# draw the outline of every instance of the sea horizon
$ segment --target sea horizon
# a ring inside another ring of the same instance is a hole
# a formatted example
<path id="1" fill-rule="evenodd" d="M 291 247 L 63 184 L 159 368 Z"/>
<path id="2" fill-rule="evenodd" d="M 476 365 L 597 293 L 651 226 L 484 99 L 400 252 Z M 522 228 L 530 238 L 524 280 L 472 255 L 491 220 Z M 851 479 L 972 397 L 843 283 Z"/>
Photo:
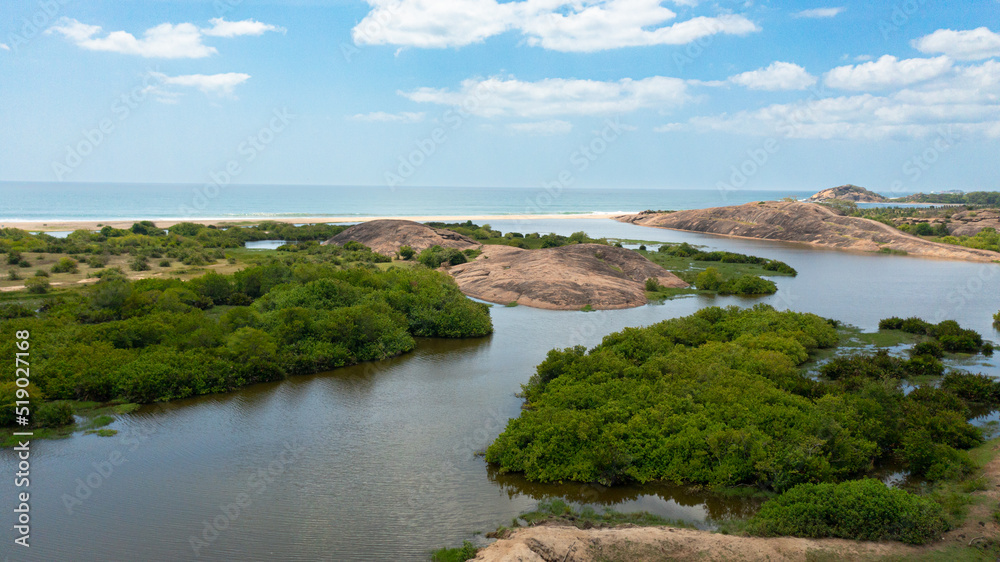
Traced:
<path id="1" fill-rule="evenodd" d="M 785 197 L 806 198 L 818 190 L 753 189 L 621 188 L 573 187 L 474 187 L 416 186 L 401 188 L 373 186 L 245 184 L 214 188 L 210 185 L 174 183 L 9 182 L 1 181 L 0 197 L 5 203 L 0 211 L 0 223 L 145 220 L 157 221 L 208 220 L 231 221 L 330 217 L 343 218 L 438 216 L 570 215 L 575 216 L 636 213 L 645 210 L 682 210 L 741 204 L 764 199 L 771 200 Z"/>

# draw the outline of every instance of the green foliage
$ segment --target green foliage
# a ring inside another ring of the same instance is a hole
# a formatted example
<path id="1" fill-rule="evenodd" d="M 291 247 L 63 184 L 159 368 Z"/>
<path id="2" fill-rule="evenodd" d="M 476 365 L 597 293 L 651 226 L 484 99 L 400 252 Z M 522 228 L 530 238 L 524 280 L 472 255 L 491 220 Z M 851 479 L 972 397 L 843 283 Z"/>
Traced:
<path id="1" fill-rule="evenodd" d="M 976 191 L 965 193 L 944 193 L 928 194 L 920 193 L 903 197 L 901 201 L 923 203 L 952 204 L 961 204 L 983 206 L 1000 206 L 1000 192 L 994 192 Z"/>
<path id="2" fill-rule="evenodd" d="M 365 361 L 379 360 L 413 350 L 416 337 L 479 337 L 493 332 L 488 307 L 465 298 L 448 276 L 422 268 L 362 268 L 340 269 L 330 266 L 274 263 L 244 269 L 232 275 L 207 274 L 187 282 L 159 277 L 129 282 L 117 268 L 105 269 L 98 283 L 47 302 L 41 313 L 15 306 L 3 309 L 8 317 L 20 319 L 0 322 L 0 346 L 12 346 L 14 330 L 31 329 L 33 337 L 32 380 L 39 387 L 32 397 L 46 396 L 52 400 L 117 400 L 145 403 L 229 390 L 255 382 L 276 380 L 288 375 L 318 372 Z M 201 310 L 217 303 L 229 306 L 224 313 L 210 316 Z"/>
<path id="3" fill-rule="evenodd" d="M 958 323 L 952 320 L 946 320 L 934 325 L 916 317 L 903 319 L 896 317 L 879 320 L 879 330 L 899 330 L 914 334 L 927 336 L 937 340 L 925 345 L 920 349 L 925 349 L 927 354 L 934 355 L 940 351 L 970 353 L 981 353 L 988 356 L 993 354 L 993 347 L 991 343 L 983 341 L 982 336 L 975 331 L 961 328 Z M 914 354 L 920 354 L 915 347 Z"/>
<path id="4" fill-rule="evenodd" d="M 52 402 L 43 404 L 34 412 L 34 423 L 39 427 L 59 427 L 74 423 L 74 412 L 72 406 L 65 402 Z"/>
<path id="5" fill-rule="evenodd" d="M 696 261 L 751 264 L 762 266 L 766 271 L 773 271 L 780 274 L 793 276 L 797 275 L 797 270 L 781 261 L 724 251 L 703 252 L 685 242 L 678 245 L 670 245 L 664 244 L 659 247 L 658 252 L 678 257 L 689 258 Z"/>
<path id="6" fill-rule="evenodd" d="M 655 277 L 650 277 L 645 280 L 645 290 L 650 292 L 654 292 L 659 291 L 661 287 L 659 281 Z"/>
<path id="7" fill-rule="evenodd" d="M 435 269 L 444 264 L 451 265 L 457 265 L 468 262 L 467 256 L 460 250 L 453 248 L 444 248 L 438 245 L 436 245 L 424 250 L 417 256 L 418 261 L 431 269 Z"/>
<path id="8" fill-rule="evenodd" d="M 725 281 L 717 269 L 709 266 L 705 271 L 699 273 L 695 280 L 696 287 L 702 290 L 715 291 L 721 294 L 754 295 L 774 294 L 778 289 L 774 282 L 752 275 L 742 275 L 728 281 Z"/>
<path id="9" fill-rule="evenodd" d="M 830 324 L 817 316 L 777 311 L 764 305 L 748 309 L 707 307 L 694 315 L 610 335 L 588 353 L 582 348 L 552 351 L 523 390 L 528 405 L 488 449 L 486 459 L 506 471 L 523 472 L 530 480 L 547 481 L 572 480 L 605 482 L 665 480 L 676 482 L 727 486 L 744 484 L 783 489 L 802 481 L 821 480 L 865 470 L 871 463 L 875 447 L 862 436 L 843 430 L 834 415 L 848 415 L 841 409 L 823 413 L 809 400 L 814 385 L 796 369 L 812 349 L 835 345 L 838 336 Z"/>
<path id="10" fill-rule="evenodd" d="M 142 256 L 135 256 L 129 263 L 129 268 L 134 271 L 146 271 L 151 269 L 151 268 L 146 257 Z"/>
<path id="11" fill-rule="evenodd" d="M 765 503 L 760 510 L 749 522 L 746 529 L 749 534 L 764 536 L 778 536 L 787 535 L 812 538 L 835 537 L 869 541 L 896 540 L 910 544 L 924 544 L 937 539 L 949 528 L 940 505 L 930 499 L 914 495 L 902 490 L 889 488 L 877 480 L 864 479 L 836 484 L 802 484 Z"/>
<path id="12" fill-rule="evenodd" d="M 67 257 L 61 257 L 56 263 L 52 265 L 51 270 L 52 273 L 78 273 L 78 265 L 76 261 Z"/>
<path id="13" fill-rule="evenodd" d="M 400 257 L 404 260 L 409 260 L 413 258 L 415 254 L 414 250 L 411 246 L 405 245 L 400 247 L 399 251 Z"/>
<path id="14" fill-rule="evenodd" d="M 461 547 L 455 548 L 442 548 L 433 552 L 430 559 L 435 562 L 464 562 L 472 559 L 476 557 L 478 550 L 471 542 L 466 540 Z"/>
<path id="15" fill-rule="evenodd" d="M 609 335 L 589 352 L 582 347 L 551 351 L 522 390 L 527 406 L 487 450 L 486 459 L 504 471 L 523 472 L 528 479 L 545 482 L 570 480 L 602 483 L 662 481 L 719 487 L 746 486 L 782 491 L 802 483 L 839 482 L 868 474 L 883 463 L 902 462 L 911 472 L 933 480 L 961 478 L 973 468 L 965 450 L 983 443 L 982 432 L 968 421 L 976 401 L 995 392 L 983 379 L 951 374 L 941 390 L 927 385 L 908 392 L 904 381 L 942 373 L 942 364 L 928 354 L 903 359 L 881 352 L 836 358 L 821 367 L 819 381 L 805 375 L 796 367 L 809 360 L 810 352 L 837 344 L 837 334 L 831 322 L 812 315 L 777 311 L 763 304 L 749 309 L 708 307 L 691 316 Z"/>
<path id="16" fill-rule="evenodd" d="M 464 223 L 451 223 L 433 222 L 425 223 L 429 226 L 451 230 L 485 244 L 506 245 L 529 249 L 550 248 L 574 244 L 589 243 L 604 244 L 608 243 L 606 239 L 592 239 L 583 232 L 576 232 L 567 237 L 551 233 L 544 235 L 537 233 L 524 234 L 515 232 L 504 233 L 494 229 L 487 224 L 481 226 L 474 224 L 471 220 Z"/>
<path id="17" fill-rule="evenodd" d="M 29 293 L 38 294 L 43 294 L 48 292 L 50 288 L 50 283 L 44 276 L 36 276 L 25 280 L 25 287 Z"/>

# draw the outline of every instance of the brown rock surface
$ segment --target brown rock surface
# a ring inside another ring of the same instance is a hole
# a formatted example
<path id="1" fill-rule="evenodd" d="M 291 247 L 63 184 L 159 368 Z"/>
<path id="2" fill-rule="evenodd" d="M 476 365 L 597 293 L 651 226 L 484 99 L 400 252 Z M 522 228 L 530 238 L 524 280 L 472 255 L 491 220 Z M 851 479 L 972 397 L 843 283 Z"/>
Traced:
<path id="1" fill-rule="evenodd" d="M 716 534 L 705 531 L 667 527 L 624 527 L 584 530 L 568 526 L 543 525 L 519 529 L 481 550 L 473 562 L 588 562 L 610 559 L 640 562 L 670 560 L 726 561 L 737 560 L 805 561 L 824 553 L 823 559 L 851 560 L 880 558 L 890 555 L 905 558 L 920 553 L 921 549 L 893 543 L 858 542 L 841 539 L 808 539 L 788 537 L 761 538 Z"/>
<path id="2" fill-rule="evenodd" d="M 620 221 L 639 225 L 759 239 L 809 243 L 814 245 L 849 250 L 876 252 L 883 248 L 902 251 L 914 256 L 985 262 L 1000 260 L 1000 253 L 932 242 L 905 233 L 879 222 L 862 218 L 844 216 L 825 206 L 806 202 L 753 202 L 744 205 L 663 213 L 647 212 L 616 217 Z"/>
<path id="3" fill-rule="evenodd" d="M 946 225 L 950 233 L 955 236 L 972 236 L 985 228 L 992 228 L 1000 232 L 1000 210 L 996 209 L 978 209 L 974 211 L 963 211 L 951 214 L 950 223 Z"/>
<path id="4" fill-rule="evenodd" d="M 879 194 L 858 186 L 849 184 L 823 190 L 810 197 L 807 201 L 816 202 L 834 199 L 858 202 L 887 202 L 890 200 Z"/>
<path id="5" fill-rule="evenodd" d="M 581 244 L 536 250 L 528 250 L 505 246 L 483 246 L 483 252 L 475 261 L 451 267 L 447 270 L 455 279 L 463 293 L 486 301 L 505 304 L 511 302 L 539 308 L 575 310 L 588 305 L 596 309 L 615 309 L 635 307 L 646 303 L 645 280 L 654 276 L 664 287 L 688 287 L 684 281 L 635 252 L 626 249 L 594 244 Z"/>
<path id="6" fill-rule="evenodd" d="M 376 220 L 358 224 L 347 229 L 328 240 L 324 244 L 336 243 L 342 245 L 349 241 L 356 241 L 379 253 L 390 256 L 394 255 L 401 246 L 408 245 L 418 252 L 436 245 L 463 250 L 480 246 L 476 241 L 449 230 L 436 228 L 408 220 Z"/>

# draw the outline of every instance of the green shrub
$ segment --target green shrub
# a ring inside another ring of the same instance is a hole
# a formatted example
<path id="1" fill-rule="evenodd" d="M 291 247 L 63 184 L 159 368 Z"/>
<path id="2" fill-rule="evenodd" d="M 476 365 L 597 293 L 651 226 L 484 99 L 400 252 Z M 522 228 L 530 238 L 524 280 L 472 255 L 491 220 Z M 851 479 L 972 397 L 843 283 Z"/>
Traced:
<path id="1" fill-rule="evenodd" d="M 887 487 L 878 480 L 864 479 L 836 484 L 802 484 L 765 503 L 757 514 L 750 519 L 746 529 L 749 534 L 761 536 L 781 536 L 786 535 L 812 538 L 833 537 L 867 541 L 895 540 L 910 544 L 924 544 L 938 539 L 949 528 L 941 506 L 930 499 L 914 495 L 902 490 Z"/>
<path id="2" fill-rule="evenodd" d="M 772 294 L 777 291 L 777 287 L 774 282 L 754 275 L 742 275 L 724 284 L 719 289 L 719 294 L 729 294 L 744 295 L 748 296 Z"/>
<path id="3" fill-rule="evenodd" d="M 657 278 L 651 277 L 645 280 L 645 290 L 651 292 L 656 292 L 660 290 L 661 286 Z"/>
<path id="4" fill-rule="evenodd" d="M 965 401 L 977 404 L 1000 405 L 1000 383 L 987 375 L 956 372 L 950 372 L 941 380 L 941 388 L 949 391 Z"/>
<path id="5" fill-rule="evenodd" d="M 44 270 L 40 269 L 37 269 L 34 274 L 35 277 L 50 277 L 49 273 Z"/>
<path id="6" fill-rule="evenodd" d="M 169 259 L 163 259 L 159 261 L 158 266 L 161 267 L 170 267 L 171 263 Z"/>
<path id="7" fill-rule="evenodd" d="M 915 344 L 908 352 L 913 356 L 925 355 L 937 358 L 942 358 L 944 355 L 944 347 L 939 341 L 934 340 Z"/>
<path id="8" fill-rule="evenodd" d="M 50 282 L 44 277 L 33 277 L 25 280 L 25 286 L 28 292 L 36 294 L 43 294 L 48 292 L 50 288 Z"/>
<path id="9" fill-rule="evenodd" d="M 52 273 L 78 273 L 78 263 L 74 260 L 67 257 L 62 257 L 51 268 Z"/>
<path id="10" fill-rule="evenodd" d="M 712 291 L 717 291 L 723 286 L 724 282 L 722 277 L 717 268 L 713 267 L 708 267 L 706 270 L 698 274 L 695 281 L 695 285 L 698 289 Z"/>
<path id="11" fill-rule="evenodd" d="M 408 260 L 412 259 L 415 254 L 414 250 L 411 246 L 405 245 L 400 247 L 399 251 L 400 257 L 404 260 Z"/>
<path id="12" fill-rule="evenodd" d="M 151 269 L 147 259 L 143 256 L 135 256 L 129 263 L 129 268 L 134 271 L 146 271 Z"/>
<path id="13" fill-rule="evenodd" d="M 13 280 L 11 281 L 23 279 L 22 278 L 18 272 L 14 269 L 9 269 L 7 273 L 7 276 L 8 280 Z"/>
<path id="14" fill-rule="evenodd" d="M 74 423 L 74 411 L 71 405 L 65 402 L 52 402 L 41 404 L 34 413 L 34 422 L 39 427 L 59 427 Z"/>
<path id="15" fill-rule="evenodd" d="M 109 262 L 109 257 L 106 255 L 93 255 L 88 258 L 87 261 L 88 266 L 91 268 L 97 269 L 105 267 Z"/>
<path id="16" fill-rule="evenodd" d="M 454 548 L 442 548 L 433 552 L 430 559 L 435 562 L 464 562 L 472 559 L 476 557 L 478 550 L 472 542 L 465 540 L 462 547 Z"/>

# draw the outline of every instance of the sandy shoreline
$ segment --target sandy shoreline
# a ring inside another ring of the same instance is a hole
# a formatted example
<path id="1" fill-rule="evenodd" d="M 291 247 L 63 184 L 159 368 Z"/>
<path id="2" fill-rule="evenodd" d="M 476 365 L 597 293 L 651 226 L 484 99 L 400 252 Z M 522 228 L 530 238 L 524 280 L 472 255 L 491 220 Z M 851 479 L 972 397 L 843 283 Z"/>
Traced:
<path id="1" fill-rule="evenodd" d="M 231 225 L 252 225 L 267 221 L 295 224 L 352 223 L 391 219 L 398 220 L 409 220 L 419 222 L 463 222 L 467 220 L 482 221 L 557 219 L 609 219 L 623 213 L 601 213 L 599 214 L 523 214 L 501 215 L 459 215 L 342 217 L 284 217 L 237 220 L 220 218 L 176 219 L 153 220 L 158 227 L 165 228 L 183 222 L 220 226 Z M 129 228 L 136 222 L 148 219 L 133 219 L 129 220 L 87 221 L 76 220 L 70 221 L 0 221 L 0 228 L 17 228 L 29 231 L 71 231 L 80 229 L 97 230 L 105 226 L 116 228 Z"/>

